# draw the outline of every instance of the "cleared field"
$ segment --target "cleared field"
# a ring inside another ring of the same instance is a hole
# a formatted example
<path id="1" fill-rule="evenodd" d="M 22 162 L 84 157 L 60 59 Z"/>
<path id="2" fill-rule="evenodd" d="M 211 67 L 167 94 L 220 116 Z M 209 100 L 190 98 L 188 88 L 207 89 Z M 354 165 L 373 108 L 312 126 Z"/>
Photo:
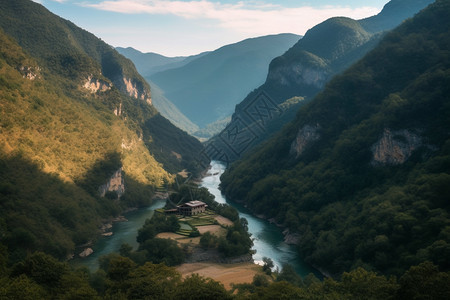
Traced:
<path id="1" fill-rule="evenodd" d="M 233 224 L 233 222 L 227 218 L 224 217 L 219 215 L 217 215 L 216 214 L 215 219 L 219 224 L 228 226 L 232 226 Z"/>
<path id="2" fill-rule="evenodd" d="M 209 225 L 205 226 L 200 226 L 196 228 L 199 230 L 200 234 L 204 234 L 205 232 L 209 232 L 219 237 L 225 235 L 226 233 L 226 229 L 223 228 L 219 225 Z"/>
<path id="3" fill-rule="evenodd" d="M 207 263 L 190 263 L 188 264 L 184 264 L 176 268 L 182 275 L 184 277 L 185 277 L 191 274 L 196 273 L 202 276 L 211 278 L 224 284 L 226 289 L 231 289 L 231 284 L 234 283 L 236 284 L 241 283 L 251 283 L 255 274 L 261 273 L 261 267 L 252 263 L 227 264 Z"/>

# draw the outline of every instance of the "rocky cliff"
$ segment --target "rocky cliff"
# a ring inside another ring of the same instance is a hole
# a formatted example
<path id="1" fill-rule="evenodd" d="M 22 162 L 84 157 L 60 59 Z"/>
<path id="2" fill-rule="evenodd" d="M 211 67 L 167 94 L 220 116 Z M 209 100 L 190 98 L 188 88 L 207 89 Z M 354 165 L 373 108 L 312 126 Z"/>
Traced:
<path id="1" fill-rule="evenodd" d="M 142 83 L 142 82 L 129 78 L 123 77 L 121 82 L 117 82 L 119 89 L 120 89 L 131 97 L 147 102 L 150 106 L 152 104 L 150 92 L 150 90 L 144 87 Z"/>
<path id="2" fill-rule="evenodd" d="M 90 75 L 86 80 L 83 85 L 84 88 L 88 89 L 91 93 L 104 92 L 110 90 L 112 86 L 111 83 L 101 79 L 96 78 L 92 75 Z"/>
<path id="3" fill-rule="evenodd" d="M 306 125 L 300 129 L 299 130 L 297 134 L 296 139 L 292 142 L 290 152 L 291 155 L 296 155 L 296 158 L 297 157 L 302 154 L 306 147 L 307 147 L 311 144 L 316 141 L 320 138 L 320 133 L 319 135 L 318 131 L 320 128 L 319 124 L 317 124 L 313 126 L 311 125 Z"/>
<path id="4" fill-rule="evenodd" d="M 107 182 L 107 183 L 99 187 L 99 193 L 103 198 L 107 192 L 116 192 L 119 199 L 125 192 L 125 186 L 124 179 L 122 173 L 122 168 L 121 168 L 114 172 L 114 173 L 111 177 Z"/>
<path id="5" fill-rule="evenodd" d="M 423 145 L 422 137 L 408 130 L 404 129 L 405 130 L 392 131 L 388 128 L 385 128 L 381 138 L 372 146 L 371 150 L 373 154 L 372 165 L 396 165 L 403 164 L 412 154 L 414 150 Z"/>

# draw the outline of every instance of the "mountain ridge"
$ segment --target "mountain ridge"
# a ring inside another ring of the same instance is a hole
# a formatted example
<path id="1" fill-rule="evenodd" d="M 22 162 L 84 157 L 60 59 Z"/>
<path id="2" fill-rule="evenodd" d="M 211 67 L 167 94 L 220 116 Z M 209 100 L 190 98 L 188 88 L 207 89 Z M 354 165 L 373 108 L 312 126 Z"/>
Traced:
<path id="1" fill-rule="evenodd" d="M 274 57 L 282 53 L 296 42 L 301 37 L 293 34 L 279 34 L 243 40 L 237 43 L 224 46 L 192 61 L 180 68 L 168 70 L 147 76 L 147 80 L 156 83 L 164 92 L 166 97 L 173 103 L 193 122 L 202 127 L 210 123 L 228 116 L 231 112 L 238 99 L 250 91 L 253 86 L 262 83 L 267 73 L 267 64 Z"/>
<path id="2" fill-rule="evenodd" d="M 311 100 L 333 76 L 341 72 L 359 59 L 379 42 L 383 34 L 382 30 L 387 28 L 378 26 L 379 22 L 384 22 L 389 19 L 388 25 L 392 26 L 401 22 L 399 15 L 404 17 L 404 11 L 400 9 L 406 6 L 408 12 L 413 11 L 417 12 L 433 0 L 424 1 L 420 0 L 406 2 L 402 0 L 393 0 L 387 4 L 378 15 L 362 20 L 354 20 L 342 17 L 331 18 L 313 27 L 291 48 L 282 55 L 272 60 L 269 66 L 269 72 L 264 84 L 252 91 L 237 105 L 230 124 L 226 128 L 210 141 L 210 153 L 212 158 L 231 162 L 240 158 L 242 154 L 264 140 L 292 119 L 299 107 Z M 269 114 L 265 119 L 249 117 L 253 112 L 246 111 L 255 104 L 259 105 L 263 102 L 278 112 L 274 115 Z M 304 100 L 286 110 L 280 110 L 279 105 L 291 97 L 303 97 Z M 235 139 L 227 138 L 229 131 L 238 129 L 242 136 Z M 271 127 L 265 127 L 259 128 L 258 124 L 269 124 L 274 123 Z M 238 146 L 243 139 L 247 141 L 246 147 Z M 320 47 L 321 42 L 327 43 L 328 47 Z"/>

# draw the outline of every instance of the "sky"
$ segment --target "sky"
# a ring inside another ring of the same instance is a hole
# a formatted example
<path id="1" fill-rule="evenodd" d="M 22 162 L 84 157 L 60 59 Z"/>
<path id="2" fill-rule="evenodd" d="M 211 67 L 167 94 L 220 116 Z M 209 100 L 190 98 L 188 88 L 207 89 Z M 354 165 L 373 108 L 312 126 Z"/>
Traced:
<path id="1" fill-rule="evenodd" d="M 379 13 L 388 0 L 256 0 L 247 1 L 229 0 L 71 0 L 32 0 L 43 5 L 50 11 L 92 33 L 114 47 L 132 47 L 142 52 L 155 52 L 169 57 L 194 55 L 206 51 L 212 51 L 222 46 L 253 37 L 282 33 L 292 33 L 304 35 L 308 29 L 331 17 L 342 16 L 358 19 L 369 17 Z"/>

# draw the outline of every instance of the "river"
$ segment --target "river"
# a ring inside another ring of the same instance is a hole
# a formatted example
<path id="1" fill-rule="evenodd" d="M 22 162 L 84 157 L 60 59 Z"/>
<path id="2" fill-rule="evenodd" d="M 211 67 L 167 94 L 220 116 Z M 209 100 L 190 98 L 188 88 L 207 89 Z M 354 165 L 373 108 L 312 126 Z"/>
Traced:
<path id="1" fill-rule="evenodd" d="M 113 252 L 119 252 L 120 246 L 124 243 L 131 245 L 136 250 L 138 246 L 136 239 L 138 230 L 144 225 L 146 219 L 151 217 L 156 209 L 164 207 L 165 203 L 165 200 L 155 200 L 151 206 L 130 212 L 124 215 L 128 221 L 124 222 L 118 222 L 114 223 L 112 229 L 113 235 L 108 237 L 102 237 L 96 242 L 92 248 L 95 251 L 91 255 L 85 258 L 76 258 L 71 262 L 75 265 L 80 265 L 88 267 L 90 271 L 95 272 L 99 266 L 98 258 Z"/>
<path id="2" fill-rule="evenodd" d="M 225 171 L 225 166 L 221 163 L 213 160 L 211 163 L 210 175 L 203 178 L 201 186 L 207 188 L 211 194 L 215 195 L 215 200 L 220 203 L 226 203 L 237 209 L 241 218 L 247 218 L 249 231 L 252 235 L 254 245 L 252 249 L 257 251 L 253 256 L 255 263 L 262 263 L 262 258 L 267 257 L 273 260 L 275 267 L 281 268 L 283 264 L 289 264 L 295 269 L 297 273 L 303 276 L 313 273 L 317 276 L 322 277 L 319 273 L 308 265 L 303 262 L 295 246 L 284 243 L 284 237 L 280 229 L 267 221 L 254 216 L 243 206 L 235 202 L 229 201 L 224 197 L 219 189 L 220 179 L 221 174 Z"/>
<path id="3" fill-rule="evenodd" d="M 311 272 L 319 276 L 318 272 L 304 263 L 296 250 L 295 246 L 289 245 L 284 242 L 281 230 L 275 225 L 254 216 L 243 206 L 233 202 L 228 201 L 221 193 L 219 189 L 220 180 L 220 176 L 225 170 L 225 166 L 218 161 L 212 161 L 208 176 L 202 179 L 201 186 L 207 188 L 209 192 L 215 196 L 215 200 L 220 203 L 226 203 L 236 208 L 239 212 L 240 217 L 246 218 L 248 222 L 248 227 L 254 241 L 253 250 L 257 250 L 253 257 L 254 261 L 259 264 L 264 256 L 273 259 L 275 267 L 281 269 L 282 265 L 287 263 L 291 265 L 300 276 L 305 276 Z M 108 237 L 103 237 L 97 241 L 93 247 L 94 253 L 88 257 L 83 259 L 78 258 L 73 260 L 73 264 L 80 264 L 86 266 L 92 271 L 98 270 L 98 257 L 114 252 L 119 252 L 120 247 L 123 243 L 127 243 L 136 249 L 138 245 L 136 241 L 137 232 L 143 225 L 146 219 L 151 217 L 155 209 L 163 207 L 166 202 L 163 200 L 156 200 L 151 206 L 125 214 L 127 222 L 120 222 L 114 223 L 112 229 L 113 235 Z"/>

